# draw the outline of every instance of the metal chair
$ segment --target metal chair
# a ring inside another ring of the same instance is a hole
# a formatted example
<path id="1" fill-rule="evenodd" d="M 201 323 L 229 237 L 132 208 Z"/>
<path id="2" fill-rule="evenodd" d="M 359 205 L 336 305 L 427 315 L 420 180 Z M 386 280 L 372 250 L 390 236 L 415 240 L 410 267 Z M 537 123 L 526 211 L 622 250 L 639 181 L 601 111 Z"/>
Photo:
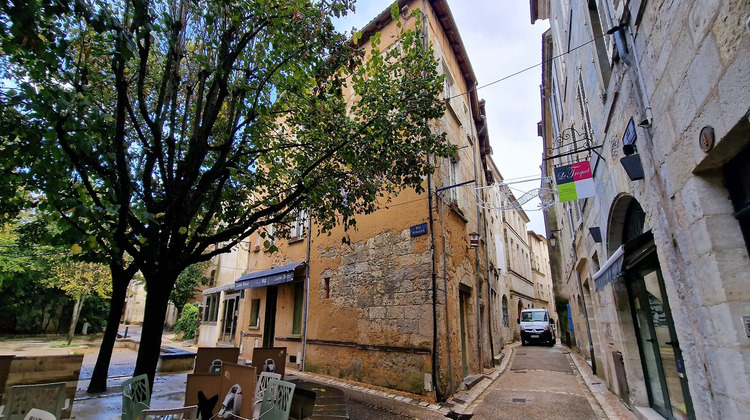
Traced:
<path id="1" fill-rule="evenodd" d="M 270 379 L 266 388 L 260 410 L 260 414 L 257 420 L 288 420 L 289 418 L 294 391 L 296 385 L 293 383 L 276 379 Z"/>
<path id="2" fill-rule="evenodd" d="M 263 400 L 264 392 L 268 385 L 269 379 L 281 379 L 281 375 L 277 373 L 267 372 L 261 372 L 257 380 L 255 391 L 254 400 L 254 415 L 253 417 L 257 418 L 260 413 L 260 405 Z"/>
<path id="3" fill-rule="evenodd" d="M 45 384 L 17 385 L 12 387 L 8 393 L 6 405 L 3 415 L 3 420 L 23 420 L 27 415 L 34 408 L 50 412 L 57 418 L 60 418 L 66 400 L 65 391 L 66 383 L 62 382 L 56 382 Z"/>
<path id="4" fill-rule="evenodd" d="M 197 420 L 198 416 L 198 405 L 191 405 L 193 406 L 163 409 L 144 409 L 140 415 L 140 420 Z"/>
<path id="5" fill-rule="evenodd" d="M 151 395 L 150 394 L 148 375 L 142 374 L 124 381 L 121 386 L 123 402 L 122 403 L 122 420 L 137 420 L 142 411 L 149 408 Z"/>
<path id="6" fill-rule="evenodd" d="M 56 416 L 52 413 L 36 408 L 32 408 L 27 414 L 23 420 L 58 420 Z"/>

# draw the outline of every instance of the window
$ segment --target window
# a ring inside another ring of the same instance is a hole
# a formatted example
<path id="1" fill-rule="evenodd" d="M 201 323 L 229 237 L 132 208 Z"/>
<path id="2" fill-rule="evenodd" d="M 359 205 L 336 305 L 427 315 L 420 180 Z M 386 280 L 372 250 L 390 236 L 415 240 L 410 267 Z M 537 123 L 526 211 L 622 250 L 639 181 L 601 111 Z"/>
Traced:
<path id="1" fill-rule="evenodd" d="M 457 184 L 457 170 L 458 160 L 451 158 L 449 161 L 449 186 L 453 186 Z M 457 203 L 457 188 L 450 188 L 447 190 L 449 201 Z"/>
<path id="2" fill-rule="evenodd" d="M 444 89 L 445 99 L 450 99 L 453 95 L 454 85 L 454 81 L 447 66 L 445 62 L 443 62 L 443 73 L 445 77 L 444 82 Z"/>
<path id="3" fill-rule="evenodd" d="M 330 298 L 330 278 L 324 278 L 323 281 L 323 286 L 321 292 L 322 298 L 326 299 Z"/>
<path id="4" fill-rule="evenodd" d="M 292 334 L 301 334 L 302 318 L 303 307 L 304 293 L 304 282 L 293 283 L 294 291 L 293 321 Z"/>
<path id="5" fill-rule="evenodd" d="M 250 307 L 250 314 L 249 327 L 254 328 L 258 328 L 260 325 L 260 299 L 252 299 Z"/>
<path id="6" fill-rule="evenodd" d="M 265 238 L 263 242 L 264 249 L 267 250 L 272 246 L 273 246 L 275 241 L 274 237 L 275 231 L 275 227 L 272 223 L 266 227 L 266 234 Z"/>
<path id="7" fill-rule="evenodd" d="M 207 296 L 206 297 L 205 304 L 205 308 L 204 314 L 203 321 L 208 322 L 216 322 L 217 318 L 219 302 L 220 294 L 212 294 Z"/>
<path id="8" fill-rule="evenodd" d="M 509 326 L 508 307 L 508 303 L 507 299 L 505 295 L 503 295 L 502 300 L 502 318 L 503 326 L 507 328 Z"/>
<path id="9" fill-rule="evenodd" d="M 603 27 L 597 5 L 595 0 L 588 0 L 588 4 L 589 20 L 592 33 L 592 39 L 594 39 L 595 55 L 595 60 L 597 63 L 600 76 L 603 85 L 602 100 L 606 99 L 606 90 L 608 86 L 611 75 L 611 68 L 608 56 L 607 47 L 605 41 Z"/>
<path id="10" fill-rule="evenodd" d="M 297 215 L 291 227 L 291 233 L 290 231 L 291 238 L 300 238 L 304 237 L 305 233 L 306 215 L 304 210 L 300 210 Z"/>

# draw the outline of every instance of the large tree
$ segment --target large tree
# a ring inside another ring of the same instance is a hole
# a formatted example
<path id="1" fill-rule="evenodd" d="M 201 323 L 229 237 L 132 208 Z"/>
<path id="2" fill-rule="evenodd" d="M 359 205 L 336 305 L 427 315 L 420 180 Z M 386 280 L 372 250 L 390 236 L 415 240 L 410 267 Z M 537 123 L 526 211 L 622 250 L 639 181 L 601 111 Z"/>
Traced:
<path id="1" fill-rule="evenodd" d="M 49 204 L 65 219 L 91 235 L 88 246 L 101 248 L 110 257 L 113 281 L 126 276 L 123 255 L 129 256 L 145 278 L 148 291 L 141 343 L 134 374 L 147 373 L 153 383 L 167 304 L 176 279 L 186 267 L 228 251 L 242 239 L 265 225 L 276 224 L 279 234 L 297 209 L 304 208 L 325 231 L 337 225 L 355 226 L 355 215 L 375 211 L 379 198 L 409 186 L 421 191 L 423 178 L 433 169 L 427 156 L 451 153 L 443 135 L 433 133 L 430 122 L 443 115 L 442 86 L 433 52 L 423 44 L 420 28 L 402 29 L 394 48 L 380 47 L 377 33 L 369 39 L 370 51 L 335 30 L 330 19 L 353 8 L 353 0 L 307 1 L 303 0 L 167 1 L 130 0 L 99 2 L 71 0 L 1 2 L 0 37 L 6 80 L 0 99 L 0 132 L 17 150 L 11 158 L 25 164 L 15 172 L 33 180 Z M 418 26 L 419 18 L 407 21 Z"/>

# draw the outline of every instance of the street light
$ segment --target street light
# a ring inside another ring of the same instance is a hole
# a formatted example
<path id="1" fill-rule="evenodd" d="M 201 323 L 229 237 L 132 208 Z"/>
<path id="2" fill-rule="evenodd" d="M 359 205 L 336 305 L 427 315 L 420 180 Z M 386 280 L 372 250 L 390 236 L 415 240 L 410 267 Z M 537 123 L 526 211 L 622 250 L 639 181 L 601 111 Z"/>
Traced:
<path id="1" fill-rule="evenodd" d="M 469 233 L 470 243 L 470 248 L 478 248 L 480 238 L 480 234 L 476 232 L 471 232 L 473 233 Z"/>
<path id="2" fill-rule="evenodd" d="M 548 240 L 550 244 L 553 248 L 555 247 L 557 242 L 557 238 L 555 234 L 555 232 L 560 232 L 563 230 L 561 229 L 555 229 L 553 230 L 552 230 L 549 238 L 548 239 Z"/>

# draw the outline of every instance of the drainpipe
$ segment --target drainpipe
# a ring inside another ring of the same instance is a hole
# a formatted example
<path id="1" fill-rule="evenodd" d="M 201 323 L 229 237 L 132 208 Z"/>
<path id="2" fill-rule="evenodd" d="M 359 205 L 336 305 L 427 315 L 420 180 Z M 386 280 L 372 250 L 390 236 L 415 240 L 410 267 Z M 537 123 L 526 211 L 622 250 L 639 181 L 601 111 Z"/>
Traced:
<path id="1" fill-rule="evenodd" d="M 300 371 L 305 371 L 306 355 L 307 330 L 308 326 L 309 302 L 310 261 L 311 249 L 311 235 L 312 219 L 311 215 L 308 215 L 306 261 L 306 266 L 304 300 L 304 312 L 302 336 L 302 360 L 300 364 Z"/>
<path id="2" fill-rule="evenodd" d="M 436 197 L 439 201 L 441 207 L 440 211 L 441 215 L 441 230 L 443 242 L 443 248 L 442 252 L 443 266 L 444 293 L 445 311 L 445 320 L 446 334 L 447 350 L 450 384 L 449 396 L 454 390 L 454 381 L 452 367 L 452 353 L 450 335 L 448 308 L 449 310 L 448 294 L 447 269 L 446 240 L 444 217 L 445 206 L 440 198 L 440 195 L 436 193 Z"/>
<path id="3" fill-rule="evenodd" d="M 491 284 L 490 280 L 491 276 L 490 265 L 489 242 L 485 239 L 488 238 L 488 232 L 487 219 L 486 215 L 487 209 L 483 208 L 484 217 L 483 221 L 485 244 L 485 254 L 487 277 L 487 301 L 488 311 L 487 320 L 489 336 L 491 356 L 491 366 L 494 366 L 495 362 L 494 342 L 493 338 L 492 323 L 493 314 L 492 310 L 491 291 Z M 483 197 L 485 193 L 483 189 L 482 193 Z M 482 199 L 485 203 L 486 200 Z"/>
<path id="4" fill-rule="evenodd" d="M 481 331 L 481 300 L 480 296 L 482 291 L 479 269 L 479 251 L 478 246 L 474 249 L 475 253 L 475 275 L 477 287 L 476 301 L 477 313 L 477 324 L 479 363 L 480 369 L 482 369 L 483 361 L 482 355 L 483 353 L 483 341 Z M 475 135 L 475 130 L 473 110 L 471 102 L 471 93 L 466 97 L 469 101 L 469 110 L 470 130 L 472 138 L 472 149 L 474 162 L 475 198 L 476 203 L 478 192 L 479 182 L 477 156 L 477 148 L 478 136 Z M 490 343 L 491 357 L 491 361 L 494 360 L 494 351 L 492 343 L 491 330 L 491 315 L 489 303 L 489 273 L 488 271 L 487 289 L 486 293 L 488 302 L 488 312 L 487 316 L 488 320 L 488 330 Z M 477 227 L 477 232 L 482 232 L 483 223 L 482 211 L 478 205 L 476 205 Z M 478 83 L 475 81 L 472 89 L 475 95 Z M 486 244 L 486 228 L 483 236 Z M 485 245 L 485 253 L 487 247 Z"/>
<path id="5" fill-rule="evenodd" d="M 622 60 L 628 66 L 634 65 L 638 82 L 637 84 L 641 99 L 641 104 L 646 118 L 637 125 L 646 128 L 650 127 L 653 120 L 652 109 L 648 98 L 636 48 L 636 44 L 632 29 L 627 31 L 631 42 L 632 54 L 632 59 L 631 59 L 624 33 L 628 29 L 627 25 L 629 16 L 629 10 L 625 10 L 621 24 L 616 24 L 609 2 L 603 2 L 605 5 L 611 28 L 607 33 L 615 35 L 615 45 Z"/>
<path id="6" fill-rule="evenodd" d="M 433 340 L 432 345 L 432 378 L 436 401 L 441 403 L 445 399 L 440 390 L 440 360 L 439 362 L 438 328 L 437 268 L 435 250 L 435 241 L 433 203 L 433 197 L 437 198 L 437 194 L 433 195 L 432 186 L 432 174 L 428 172 L 427 179 L 428 203 L 429 218 L 430 246 L 432 269 L 431 275 L 432 283 Z M 427 49 L 427 32 L 428 28 L 427 23 L 427 17 L 424 12 L 426 4 L 423 0 L 421 16 L 422 18 L 422 38 L 423 48 Z M 429 161 L 432 156 L 429 155 L 425 158 Z"/>

